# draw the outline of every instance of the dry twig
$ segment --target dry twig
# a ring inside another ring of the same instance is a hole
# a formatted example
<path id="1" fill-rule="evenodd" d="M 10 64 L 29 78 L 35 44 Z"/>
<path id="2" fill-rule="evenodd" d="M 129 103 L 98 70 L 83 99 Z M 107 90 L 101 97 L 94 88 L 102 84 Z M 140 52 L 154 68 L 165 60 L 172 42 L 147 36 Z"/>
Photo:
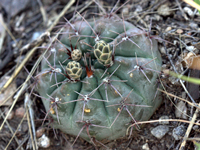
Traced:
<path id="1" fill-rule="evenodd" d="M 192 118 L 192 120 L 191 120 L 186 132 L 181 145 L 179 149 L 179 150 L 183 150 L 185 147 L 186 141 L 191 131 L 197 117 L 197 114 L 199 111 L 197 108 Z M 199 105 L 200 107 L 200 102 Z"/>

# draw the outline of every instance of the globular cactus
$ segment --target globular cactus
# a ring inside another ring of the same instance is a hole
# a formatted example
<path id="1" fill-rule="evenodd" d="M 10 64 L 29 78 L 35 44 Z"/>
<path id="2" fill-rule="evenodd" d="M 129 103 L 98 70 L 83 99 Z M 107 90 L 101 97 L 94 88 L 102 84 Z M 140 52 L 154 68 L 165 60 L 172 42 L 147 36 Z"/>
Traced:
<path id="1" fill-rule="evenodd" d="M 149 119 L 158 107 L 162 100 L 158 91 L 157 93 L 157 80 L 161 66 L 161 57 L 158 50 L 157 41 L 153 39 L 148 38 L 144 32 L 128 22 L 113 16 L 105 16 L 88 21 L 79 14 L 82 18 L 82 20 L 66 24 L 65 29 L 59 41 L 55 42 L 44 57 L 41 67 L 41 72 L 39 76 L 37 91 L 41 97 L 47 112 L 54 118 L 53 127 L 80 138 L 81 137 L 88 141 L 92 141 L 94 138 L 99 141 L 117 139 L 126 136 L 126 131 L 128 126 L 134 123 L 136 124 L 136 128 L 140 128 L 136 121 L 145 121 Z"/>

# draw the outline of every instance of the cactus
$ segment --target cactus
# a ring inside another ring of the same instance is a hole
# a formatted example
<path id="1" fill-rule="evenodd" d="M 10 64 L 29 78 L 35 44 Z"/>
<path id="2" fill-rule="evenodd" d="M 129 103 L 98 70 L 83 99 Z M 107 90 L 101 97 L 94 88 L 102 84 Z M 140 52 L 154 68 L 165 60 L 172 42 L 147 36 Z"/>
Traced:
<path id="1" fill-rule="evenodd" d="M 126 130 L 129 123 L 136 123 L 136 130 L 141 128 L 137 125 L 137 121 L 141 121 L 148 120 L 159 106 L 162 100 L 157 89 L 156 81 L 161 69 L 161 57 L 158 50 L 157 42 L 154 38 L 149 39 L 147 35 L 142 31 L 129 22 L 125 21 L 123 15 L 121 20 L 113 15 L 98 17 L 93 20 L 87 20 L 79 14 L 82 19 L 72 23 L 68 22 L 65 26 L 65 30 L 61 36 L 59 41 L 56 41 L 44 57 L 41 64 L 41 71 L 38 76 L 38 85 L 36 90 L 39 93 L 47 112 L 47 114 L 54 118 L 53 126 L 69 134 L 81 137 L 88 141 L 93 142 L 93 138 L 99 141 L 117 139 L 126 136 Z M 154 93 L 157 93 L 156 98 Z"/>

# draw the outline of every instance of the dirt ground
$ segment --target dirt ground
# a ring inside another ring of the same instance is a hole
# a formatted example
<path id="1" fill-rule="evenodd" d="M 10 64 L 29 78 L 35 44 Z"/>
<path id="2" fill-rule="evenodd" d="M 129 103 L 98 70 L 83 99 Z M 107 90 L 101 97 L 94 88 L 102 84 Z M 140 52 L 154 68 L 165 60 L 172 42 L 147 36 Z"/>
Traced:
<path id="1" fill-rule="evenodd" d="M 0 7 L 0 78 L 1 76 L 0 85 L 1 90 L 0 93 L 0 149 L 7 149 L 11 150 L 20 149 L 33 149 L 29 130 L 28 117 L 21 123 L 21 121 L 26 112 L 24 108 L 25 99 L 27 98 L 26 94 L 31 92 L 28 86 L 33 82 L 32 78 L 27 84 L 27 87 L 22 92 L 17 101 L 14 101 L 13 96 L 18 97 L 17 93 L 21 85 L 25 82 L 28 75 L 23 65 L 30 71 L 42 52 L 43 43 L 49 43 L 49 38 L 45 31 L 49 31 L 53 35 L 57 31 L 57 27 L 62 26 L 65 22 L 64 17 L 69 20 L 74 14 L 75 10 L 89 13 L 99 13 L 99 7 L 93 2 L 89 0 L 79 0 L 78 6 L 76 6 L 77 2 L 61 0 L 39 0 L 35 1 L 27 0 L 0 0 Z M 50 141 L 48 148 L 41 147 L 38 149 L 59 149 L 68 150 L 72 149 L 77 150 L 86 149 L 90 150 L 95 149 L 106 149 L 106 147 L 115 150 L 171 150 L 180 148 L 190 150 L 197 149 L 194 143 L 200 140 L 200 132 L 198 124 L 199 114 L 194 103 L 191 99 L 192 97 L 198 106 L 199 101 L 199 86 L 185 81 L 181 81 L 174 77 L 165 74 L 160 77 L 165 90 L 162 94 L 163 102 L 151 118 L 150 120 L 169 119 L 173 119 L 168 122 L 162 123 L 158 121 L 143 124 L 143 128 L 139 131 L 135 131 L 130 138 L 125 138 L 113 141 L 106 142 L 104 147 L 100 143 L 96 147 L 80 138 L 76 142 L 72 148 L 72 144 L 76 137 L 65 134 L 58 130 L 55 131 L 58 138 L 56 139 L 53 129 L 49 126 L 41 130 L 42 120 L 45 116 L 45 109 L 40 99 L 33 100 L 32 108 L 34 116 L 34 122 L 37 133 L 44 133 Z M 180 0 L 131 0 L 115 13 L 120 16 L 123 12 L 125 20 L 132 22 L 135 26 L 140 26 L 148 30 L 152 19 L 151 35 L 157 35 L 168 42 L 161 40 L 159 42 L 159 50 L 162 56 L 163 62 L 162 70 L 166 71 L 170 70 L 187 76 L 199 78 L 200 74 L 198 61 L 192 64 L 191 60 L 200 55 L 200 37 L 200 15 L 196 9 Z M 160 139 L 156 137 L 150 132 L 155 128 L 161 125 L 169 129 Z M 116 3 L 114 0 L 99 0 L 98 3 L 102 5 L 109 13 Z M 121 0 L 117 6 L 119 7 L 127 1 Z M 187 138 L 185 146 L 182 145 L 184 136 Z M 6 103 L 2 102 L 9 97 L 12 99 Z M 10 109 L 12 111 L 6 120 L 5 118 Z M 184 102 L 175 96 L 180 97 L 189 102 Z M 7 86 L 4 84 L 10 80 L 11 85 Z M 174 96 L 169 96 L 165 92 L 173 94 Z M 175 130 L 178 137 L 174 138 Z M 193 118 L 196 124 L 191 124 Z M 20 72 L 14 74 L 15 69 Z M 90 15 L 86 15 L 85 18 L 90 18 Z M 52 23 L 58 23 L 56 27 Z M 72 3 L 69 8 L 65 7 Z M 182 128 L 179 131 L 177 127 Z M 42 34 L 42 38 L 38 38 Z"/>

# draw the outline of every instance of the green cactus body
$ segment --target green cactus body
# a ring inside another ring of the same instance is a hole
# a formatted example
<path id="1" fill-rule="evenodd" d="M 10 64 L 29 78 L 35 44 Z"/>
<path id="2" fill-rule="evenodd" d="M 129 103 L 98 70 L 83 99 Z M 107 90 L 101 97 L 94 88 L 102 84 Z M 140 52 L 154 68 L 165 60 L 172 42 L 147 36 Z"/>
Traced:
<path id="1" fill-rule="evenodd" d="M 125 21 L 116 21 L 111 18 L 98 18 L 95 22 L 91 21 L 86 22 L 85 20 L 80 21 L 76 21 L 73 25 L 77 32 L 70 26 L 66 26 L 65 33 L 60 40 L 63 44 L 59 43 L 55 43 L 55 53 L 48 51 L 42 63 L 42 70 L 39 79 L 39 85 L 37 90 L 42 97 L 49 98 L 49 96 L 59 98 L 58 109 L 58 114 L 55 113 L 51 114 L 55 120 L 54 127 L 60 129 L 65 132 L 76 136 L 78 135 L 88 141 L 93 137 L 97 140 L 111 140 L 124 137 L 128 126 L 131 122 L 148 120 L 159 106 L 162 100 L 159 91 L 156 97 L 155 96 L 157 89 L 157 83 L 158 73 L 152 70 L 161 71 L 161 57 L 158 51 L 157 42 L 152 38 L 152 50 L 150 39 L 139 29 L 130 23 Z M 85 57 L 72 64 L 79 63 L 79 68 L 74 71 L 69 70 L 69 63 L 73 62 L 69 53 L 67 53 L 66 48 L 72 51 L 71 47 L 80 50 L 78 53 Z M 52 67 L 61 69 L 61 73 L 57 72 L 51 75 L 51 72 L 45 73 L 44 72 L 51 69 L 49 63 Z M 50 108 L 51 104 L 47 99 L 42 99 L 47 112 Z M 91 67 L 90 65 L 89 56 L 91 57 Z M 143 105 L 141 106 L 133 106 L 135 105 Z M 50 80 L 50 75 L 53 78 Z M 89 135 L 86 131 L 89 130 Z M 73 76 L 69 77 L 71 73 Z M 80 77 L 80 72 L 82 72 Z M 59 119 L 59 124 L 57 119 Z"/>

